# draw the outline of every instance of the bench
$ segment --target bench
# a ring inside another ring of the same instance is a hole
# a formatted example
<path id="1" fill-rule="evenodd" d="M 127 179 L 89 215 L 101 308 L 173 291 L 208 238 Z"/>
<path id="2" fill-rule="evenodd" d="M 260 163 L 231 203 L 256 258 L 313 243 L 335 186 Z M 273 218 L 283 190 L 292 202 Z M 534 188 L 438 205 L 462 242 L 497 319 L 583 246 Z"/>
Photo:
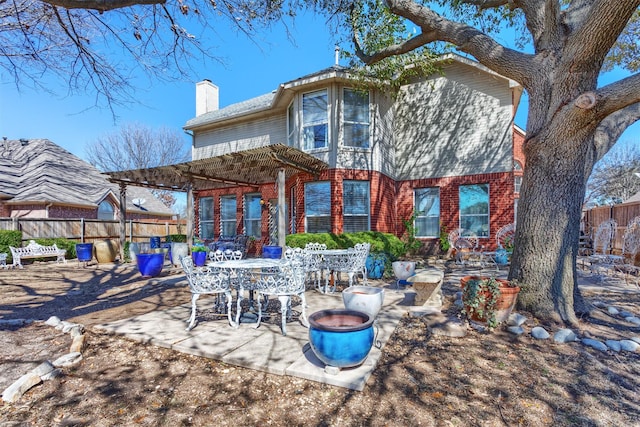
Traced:
<path id="1" fill-rule="evenodd" d="M 11 254 L 12 252 L 13 262 L 12 267 L 24 268 L 21 262 L 22 259 L 35 258 L 56 257 L 56 262 L 63 261 L 66 265 L 66 250 L 60 249 L 54 244 L 50 246 L 44 246 L 37 243 L 33 240 L 30 240 L 28 245 L 24 247 L 18 247 L 18 248 L 10 246 Z"/>

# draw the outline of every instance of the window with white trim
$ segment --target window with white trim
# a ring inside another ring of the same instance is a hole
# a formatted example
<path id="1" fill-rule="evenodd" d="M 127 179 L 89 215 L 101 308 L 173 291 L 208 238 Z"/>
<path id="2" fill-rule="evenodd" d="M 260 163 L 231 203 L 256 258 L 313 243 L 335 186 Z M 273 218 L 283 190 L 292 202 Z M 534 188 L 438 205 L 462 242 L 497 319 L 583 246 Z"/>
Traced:
<path id="1" fill-rule="evenodd" d="M 369 215 L 370 211 L 370 194 L 368 181 L 345 181 L 343 183 L 343 231 L 348 232 L 369 231 L 370 227 Z"/>
<path id="2" fill-rule="evenodd" d="M 237 228 L 236 217 L 237 204 L 235 195 L 228 196 L 222 196 L 220 199 L 220 234 L 223 236 L 235 236 Z"/>
<path id="3" fill-rule="evenodd" d="M 344 88 L 343 93 L 343 142 L 344 146 L 359 148 L 370 148 L 370 121 L 369 98 L 369 93 L 354 89 Z"/>
<path id="4" fill-rule="evenodd" d="M 489 183 L 483 184 L 464 185 L 459 187 L 460 223 L 460 227 L 465 230 L 469 230 L 473 232 L 479 237 L 488 237 L 489 233 Z"/>
<path id="5" fill-rule="evenodd" d="M 319 149 L 328 147 L 328 94 L 326 89 L 318 91 L 303 94 L 303 106 L 302 111 L 303 115 L 302 124 L 303 150 L 310 150 Z"/>
<path id="6" fill-rule="evenodd" d="M 260 203 L 261 195 L 257 193 L 255 194 L 246 194 L 244 197 L 244 231 L 246 235 L 255 237 L 257 239 L 261 239 L 261 210 L 262 206 Z"/>
<path id="7" fill-rule="evenodd" d="M 321 182 L 311 182 L 305 183 L 304 188 L 305 222 L 305 232 L 310 233 L 331 232 L 331 197 L 330 182 L 325 181 Z"/>
<path id="8" fill-rule="evenodd" d="M 416 214 L 414 224 L 416 236 L 421 237 L 439 237 L 440 211 L 440 189 L 435 186 L 430 188 L 414 189 L 414 203 Z"/>
<path id="9" fill-rule="evenodd" d="M 287 140 L 288 146 L 295 146 L 295 116 L 294 103 L 292 102 L 289 106 L 287 112 Z"/>
<path id="10" fill-rule="evenodd" d="M 212 239 L 214 236 L 214 214 L 213 197 L 203 197 L 199 199 L 199 237 L 202 239 Z"/>

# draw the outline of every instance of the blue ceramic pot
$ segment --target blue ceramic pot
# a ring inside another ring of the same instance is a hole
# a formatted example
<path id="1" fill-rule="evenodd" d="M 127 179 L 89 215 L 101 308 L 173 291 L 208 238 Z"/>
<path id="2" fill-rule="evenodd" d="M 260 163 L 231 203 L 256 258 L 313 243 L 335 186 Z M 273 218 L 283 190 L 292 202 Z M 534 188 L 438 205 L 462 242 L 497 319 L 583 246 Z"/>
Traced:
<path id="1" fill-rule="evenodd" d="M 265 258 L 278 259 L 282 258 L 282 247 L 278 246 L 263 246 L 262 251 L 262 257 Z"/>
<path id="2" fill-rule="evenodd" d="M 196 252 L 192 252 L 192 258 L 195 266 L 196 266 L 200 267 L 205 265 L 207 258 L 207 252 L 203 251 L 200 251 Z"/>
<path id="3" fill-rule="evenodd" d="M 156 249 L 162 247 L 160 246 L 161 242 L 161 238 L 156 236 L 152 237 L 150 237 L 150 245 L 151 249 Z"/>
<path id="4" fill-rule="evenodd" d="M 374 341 L 373 318 L 366 313 L 359 311 L 344 309 L 318 311 L 310 315 L 308 320 L 310 324 L 309 333 L 310 346 L 317 357 L 326 365 L 341 368 L 355 367 L 363 363 L 370 351 Z"/>
<path id="5" fill-rule="evenodd" d="M 383 277 L 385 269 L 386 260 L 386 256 L 383 254 L 368 254 L 365 265 L 367 269 L 367 277 L 373 279 L 379 279 Z"/>
<path id="6" fill-rule="evenodd" d="M 78 261 L 83 262 L 87 262 L 92 260 L 93 256 L 93 243 L 79 243 L 75 245 L 76 253 Z"/>
<path id="7" fill-rule="evenodd" d="M 137 254 L 136 259 L 137 264 L 141 275 L 145 277 L 154 277 L 158 275 L 162 270 L 164 262 L 164 253 L 146 253 L 144 254 Z"/>

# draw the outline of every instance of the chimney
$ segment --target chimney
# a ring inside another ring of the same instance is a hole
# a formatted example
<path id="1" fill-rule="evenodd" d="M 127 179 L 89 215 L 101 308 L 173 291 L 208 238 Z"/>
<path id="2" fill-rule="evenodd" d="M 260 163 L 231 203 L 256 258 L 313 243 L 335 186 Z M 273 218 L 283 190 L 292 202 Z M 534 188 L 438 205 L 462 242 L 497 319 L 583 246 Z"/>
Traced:
<path id="1" fill-rule="evenodd" d="M 336 45 L 335 48 L 335 65 L 338 66 L 339 64 L 339 54 L 340 50 L 339 46 Z"/>
<path id="2" fill-rule="evenodd" d="M 219 106 L 219 88 L 210 81 L 210 80 L 206 79 L 196 84 L 196 116 L 199 116 L 208 112 L 218 110 Z"/>

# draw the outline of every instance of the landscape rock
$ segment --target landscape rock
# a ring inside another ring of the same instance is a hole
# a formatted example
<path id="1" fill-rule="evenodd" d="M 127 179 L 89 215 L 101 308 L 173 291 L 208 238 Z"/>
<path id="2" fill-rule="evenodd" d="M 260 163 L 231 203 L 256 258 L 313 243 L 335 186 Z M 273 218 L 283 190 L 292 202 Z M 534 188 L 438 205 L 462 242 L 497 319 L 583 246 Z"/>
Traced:
<path id="1" fill-rule="evenodd" d="M 619 310 L 614 307 L 610 306 L 607 308 L 607 312 L 611 315 L 617 315 L 619 314 Z"/>
<path id="2" fill-rule="evenodd" d="M 84 334 L 79 336 L 74 337 L 74 338 L 70 347 L 70 352 L 72 353 L 77 352 L 81 352 L 84 350 L 86 342 L 86 337 Z"/>
<path id="3" fill-rule="evenodd" d="M 621 310 L 619 313 L 620 316 L 624 318 L 630 317 L 634 317 L 634 313 L 625 310 Z"/>
<path id="4" fill-rule="evenodd" d="M 82 360 L 82 354 L 79 352 L 72 352 L 74 353 L 69 353 L 60 357 L 53 362 L 54 367 L 66 367 L 75 365 Z"/>
<path id="5" fill-rule="evenodd" d="M 586 339 L 582 339 L 582 343 L 585 345 L 601 351 L 607 353 L 608 349 L 607 345 L 602 342 L 598 340 L 589 338 L 584 338 Z"/>
<path id="6" fill-rule="evenodd" d="M 507 331 L 515 335 L 521 335 L 525 332 L 522 326 L 517 326 L 513 325 L 515 326 L 509 326 L 507 329 Z"/>
<path id="7" fill-rule="evenodd" d="M 521 326 L 526 322 L 527 318 L 523 315 L 519 313 L 512 313 L 509 317 L 507 321 L 507 325 L 512 326 Z"/>
<path id="8" fill-rule="evenodd" d="M 554 341 L 558 343 L 563 343 L 574 342 L 578 339 L 577 338 L 576 334 L 570 329 L 559 329 L 554 335 Z"/>
<path id="9" fill-rule="evenodd" d="M 76 324 L 76 325 L 70 328 L 69 332 L 70 336 L 74 338 L 83 334 L 84 332 L 84 326 L 82 325 Z"/>
<path id="10" fill-rule="evenodd" d="M 640 326 L 640 318 L 634 316 L 630 316 L 625 318 L 626 321 L 634 324 L 638 326 Z"/>
<path id="11" fill-rule="evenodd" d="M 621 348 L 620 342 L 615 340 L 606 340 L 605 343 L 607 347 L 613 351 L 618 352 L 620 352 Z"/>
<path id="12" fill-rule="evenodd" d="M 640 344 L 634 341 L 630 340 L 621 340 L 620 342 L 620 346 L 623 351 L 634 352 L 638 350 L 639 347 L 640 349 Z"/>
<path id="13" fill-rule="evenodd" d="M 56 316 L 51 316 L 45 323 L 45 324 L 53 327 L 57 327 L 61 322 L 61 320 Z"/>
<path id="14" fill-rule="evenodd" d="M 56 368 L 49 361 L 45 361 L 32 370 L 31 372 L 37 375 L 42 378 L 47 376 Z"/>
<path id="15" fill-rule="evenodd" d="M 26 374 L 21 377 L 4 391 L 2 395 L 2 399 L 6 402 L 11 403 L 15 403 L 23 394 L 36 385 L 40 384 L 42 380 L 39 375 L 38 375 L 31 372 Z"/>
<path id="16" fill-rule="evenodd" d="M 531 330 L 531 334 L 533 338 L 540 340 L 549 339 L 550 335 L 544 328 L 537 326 L 539 327 L 535 327 Z"/>
<path id="17" fill-rule="evenodd" d="M 602 301 L 597 301 L 593 302 L 593 304 L 594 306 L 600 308 L 605 308 L 607 304 Z"/>
<path id="18" fill-rule="evenodd" d="M 632 337 L 631 336 L 631 340 L 635 342 L 640 344 L 640 337 L 636 336 Z"/>

